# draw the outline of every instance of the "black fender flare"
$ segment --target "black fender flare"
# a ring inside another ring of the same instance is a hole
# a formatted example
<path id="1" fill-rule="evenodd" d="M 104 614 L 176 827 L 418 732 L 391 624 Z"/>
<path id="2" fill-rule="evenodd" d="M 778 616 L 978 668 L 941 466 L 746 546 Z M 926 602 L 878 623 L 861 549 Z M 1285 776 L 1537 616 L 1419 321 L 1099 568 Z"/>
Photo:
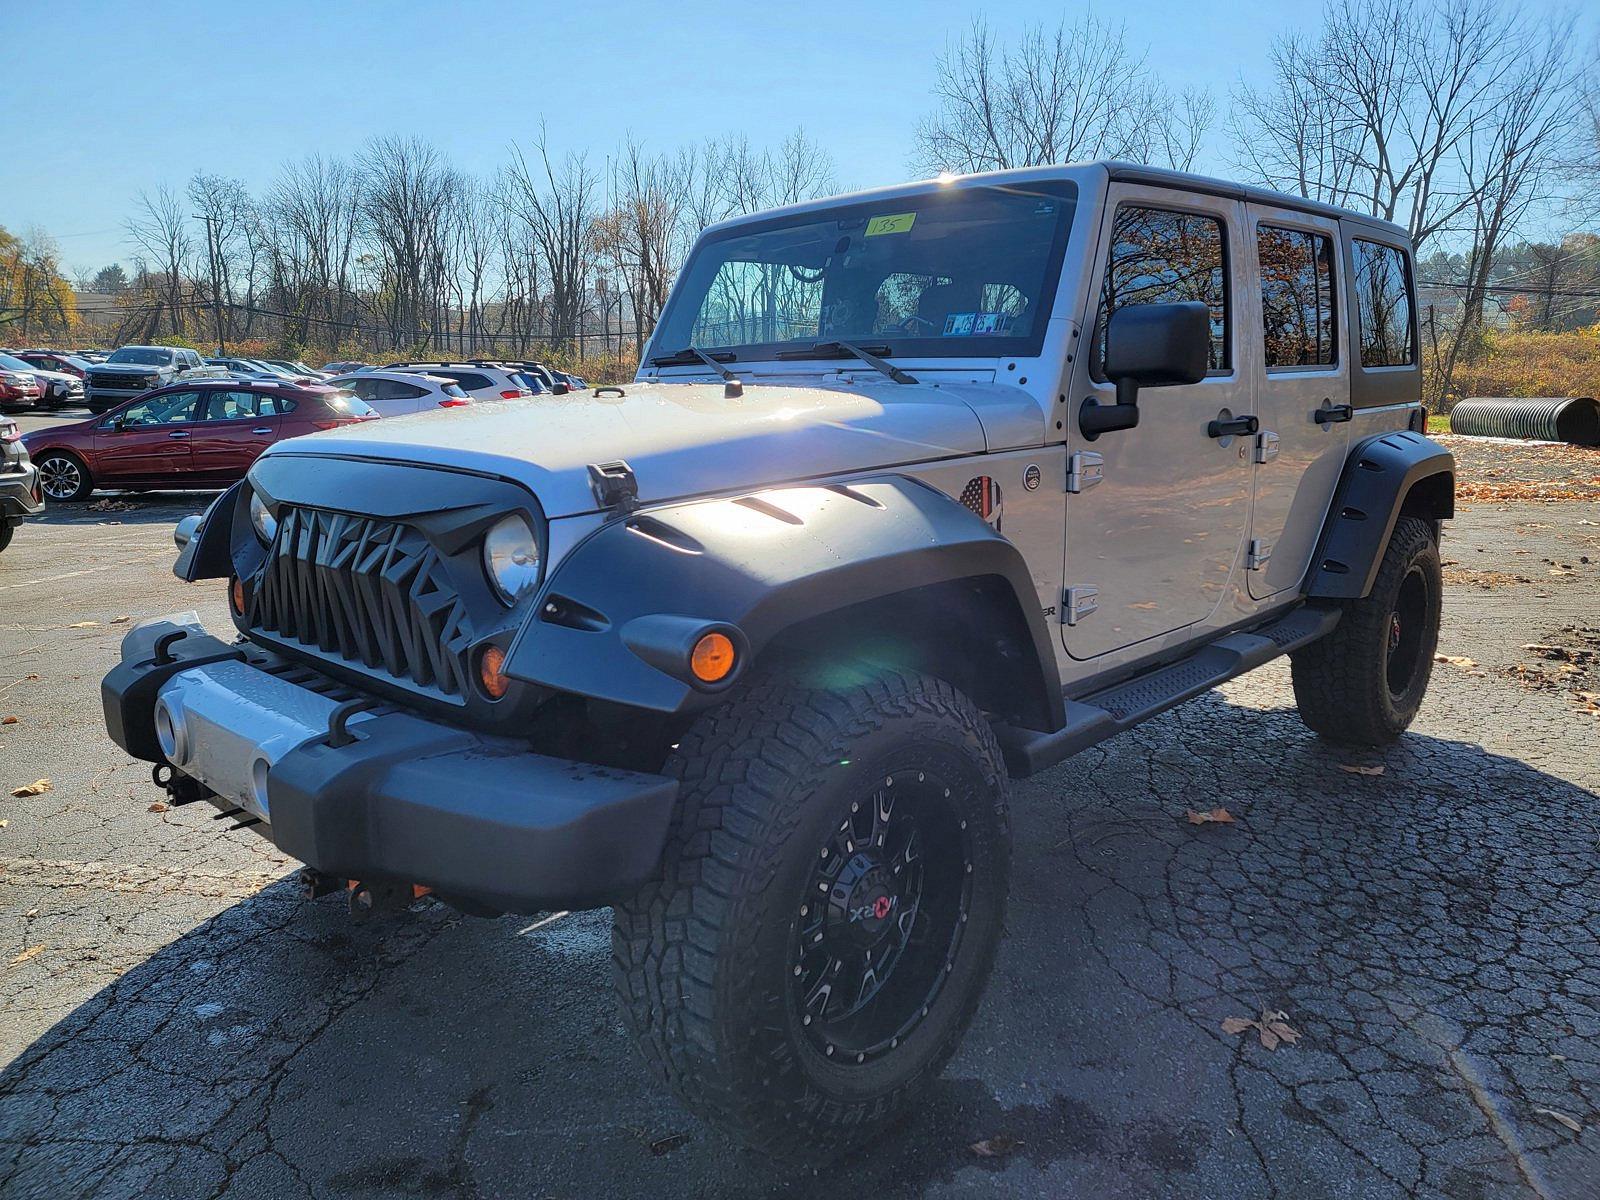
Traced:
<path id="1" fill-rule="evenodd" d="M 515 678 L 565 692 L 669 714 L 686 713 L 713 703 L 720 689 L 698 685 L 680 665 L 699 631 L 724 630 L 744 652 L 730 687 L 773 639 L 802 623 L 929 585 L 998 578 L 1002 594 L 1014 597 L 1029 640 L 1017 707 L 1053 729 L 1065 721 L 1051 637 L 1027 565 L 1017 548 L 986 522 L 942 492 L 903 476 L 884 475 L 837 485 L 795 485 L 742 496 L 663 505 L 623 515 L 590 534 L 553 569 L 533 613 L 511 644 L 504 671 Z"/>
<path id="2" fill-rule="evenodd" d="M 233 571 L 232 551 L 234 518 L 238 515 L 240 494 L 246 485 L 242 480 L 231 486 L 211 502 L 187 545 L 179 553 L 173 568 L 176 577 L 187 582 L 228 577 Z"/>
<path id="3" fill-rule="evenodd" d="M 1395 431 L 1363 439 L 1351 451 L 1328 514 L 1307 583 L 1307 596 L 1318 599 L 1359 599 L 1369 594 L 1398 518 L 1404 513 L 1439 522 L 1454 516 L 1455 459 L 1448 450 L 1423 435 L 1408 431 Z"/>

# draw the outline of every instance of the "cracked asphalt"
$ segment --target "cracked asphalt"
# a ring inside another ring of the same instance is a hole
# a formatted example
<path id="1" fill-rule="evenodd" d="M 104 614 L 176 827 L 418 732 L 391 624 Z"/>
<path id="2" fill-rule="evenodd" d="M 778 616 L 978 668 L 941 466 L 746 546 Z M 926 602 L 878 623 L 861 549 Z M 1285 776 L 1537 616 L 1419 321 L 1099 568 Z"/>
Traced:
<path id="1" fill-rule="evenodd" d="M 0 848 L 0 1196 L 7 1197 L 885 1197 L 1600 1197 L 1600 722 L 1549 658 L 1534 662 L 1524 643 L 1574 645 L 1600 627 L 1600 503 L 1472 505 L 1451 525 L 1443 653 L 1468 662 L 1441 663 L 1414 731 L 1384 753 L 1335 751 L 1300 726 L 1281 662 L 1015 788 L 1016 864 L 1007 939 L 979 1018 L 960 1052 L 901 1133 L 829 1170 L 796 1172 L 757 1160 L 703 1128 L 649 1083 L 625 1038 L 610 995 L 606 913 L 477 920 L 425 901 L 397 920 L 354 924 L 337 898 L 302 903 L 286 879 L 295 866 L 249 832 L 224 833 L 206 805 L 154 813 L 148 773 L 105 738 L 96 691 L 129 618 L 194 607 L 213 628 L 228 627 L 219 590 L 172 579 L 170 525 L 197 500 L 165 495 L 118 513 L 57 506 L 0 557 L 0 717 Z M 1281 1011 L 1300 1039 L 1271 1051 L 1221 1022 Z M 1185 811 L 1227 807 L 1236 823 L 1191 825 Z M 10 787 L 45 777 L 45 795 L 11 799 Z"/>

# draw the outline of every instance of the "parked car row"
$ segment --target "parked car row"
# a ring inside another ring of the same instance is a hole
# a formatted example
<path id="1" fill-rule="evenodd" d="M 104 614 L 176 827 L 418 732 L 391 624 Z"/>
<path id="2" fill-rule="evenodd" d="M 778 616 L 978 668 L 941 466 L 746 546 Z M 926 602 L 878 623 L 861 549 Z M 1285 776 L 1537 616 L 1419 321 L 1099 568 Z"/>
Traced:
<path id="1" fill-rule="evenodd" d="M 55 409 L 84 403 L 84 387 L 82 376 L 67 370 L 57 369 L 52 358 L 25 351 L 19 354 L 0 351 L 0 410 L 15 412 L 36 408 Z"/>
<path id="2" fill-rule="evenodd" d="M 240 479 L 258 455 L 275 441 L 376 418 L 380 414 L 354 394 L 332 387 L 281 380 L 199 378 L 169 385 L 131 399 L 87 420 L 66 423 L 24 434 L 20 440 L 39 471 L 39 488 L 46 499 L 64 502 L 83 500 L 99 487 L 139 490 L 166 487 L 225 487 Z"/>

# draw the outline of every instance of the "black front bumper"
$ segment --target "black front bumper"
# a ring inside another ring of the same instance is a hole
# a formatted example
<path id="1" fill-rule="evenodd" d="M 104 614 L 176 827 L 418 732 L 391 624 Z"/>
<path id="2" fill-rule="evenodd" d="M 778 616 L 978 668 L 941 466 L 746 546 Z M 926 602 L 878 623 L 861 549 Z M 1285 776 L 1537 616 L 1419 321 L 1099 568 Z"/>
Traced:
<path id="1" fill-rule="evenodd" d="M 261 827 L 279 848 L 327 875 L 350 880 L 425 885 L 444 895 L 515 913 L 599 906 L 650 878 L 657 869 L 678 788 L 668 777 L 605 768 L 531 752 L 523 742 L 487 737 L 390 707 L 348 724 L 345 737 L 320 733 L 295 746 L 272 763 L 265 779 L 268 822 Z M 122 661 L 101 683 L 108 732 L 130 755 L 166 763 L 155 732 L 155 710 L 161 690 L 204 664 L 239 660 L 268 674 L 282 673 L 282 661 L 259 651 L 192 632 L 167 646 L 170 661 L 158 662 L 147 638 L 139 647 L 130 633 Z"/>
<path id="2" fill-rule="evenodd" d="M 45 504 L 39 481 L 39 471 L 30 463 L 25 463 L 20 470 L 13 469 L 0 471 L 0 519 L 15 521 L 34 516 L 43 511 Z"/>

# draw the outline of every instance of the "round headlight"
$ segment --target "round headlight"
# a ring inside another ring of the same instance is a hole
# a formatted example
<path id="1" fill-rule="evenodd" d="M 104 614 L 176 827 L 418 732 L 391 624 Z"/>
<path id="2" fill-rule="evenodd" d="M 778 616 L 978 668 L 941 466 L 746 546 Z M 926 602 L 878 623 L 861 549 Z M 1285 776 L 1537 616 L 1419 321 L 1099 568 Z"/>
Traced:
<path id="1" fill-rule="evenodd" d="M 264 545 L 270 546 L 274 539 L 277 527 L 277 520 L 267 507 L 260 493 L 252 488 L 249 504 L 249 510 L 251 523 L 258 537 Z"/>
<path id="2" fill-rule="evenodd" d="M 525 519 L 517 515 L 509 515 L 492 526 L 485 537 L 483 553 L 486 573 L 503 601 L 509 605 L 517 602 L 537 585 L 540 572 L 540 554 L 533 531 Z"/>

